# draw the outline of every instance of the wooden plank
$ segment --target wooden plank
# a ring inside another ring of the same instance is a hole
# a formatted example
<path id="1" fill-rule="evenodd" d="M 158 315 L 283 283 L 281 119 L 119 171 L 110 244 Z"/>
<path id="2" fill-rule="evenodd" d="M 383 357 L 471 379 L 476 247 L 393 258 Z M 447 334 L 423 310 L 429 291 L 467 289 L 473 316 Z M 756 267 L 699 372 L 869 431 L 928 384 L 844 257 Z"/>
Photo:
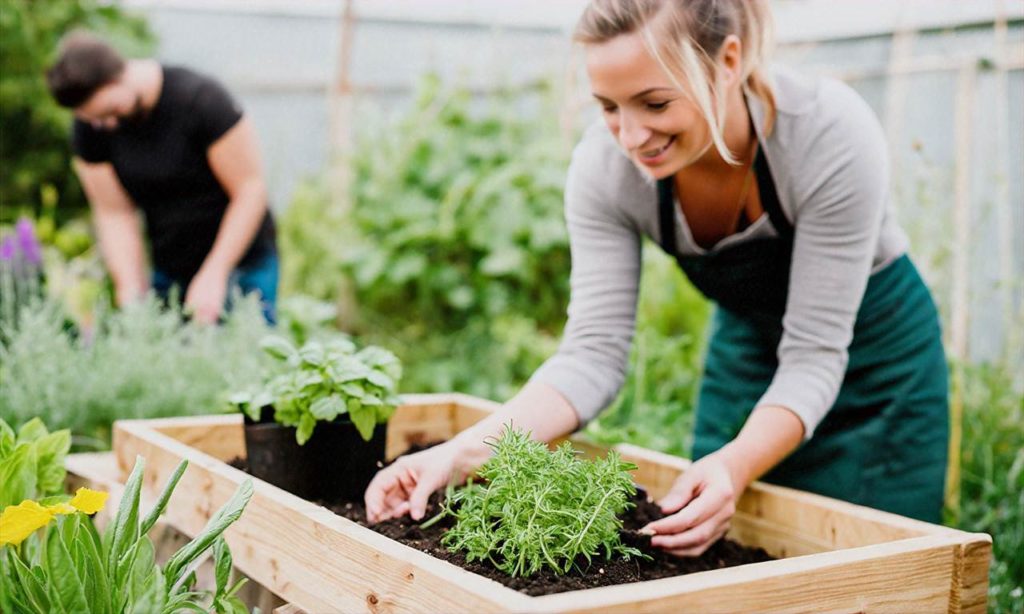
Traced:
<path id="1" fill-rule="evenodd" d="M 750 609 L 781 611 L 814 610 L 861 611 L 865 609 L 977 611 L 985 605 L 990 538 L 969 534 L 786 488 L 755 483 L 740 502 L 732 533 L 742 541 L 792 558 L 777 561 L 644 583 L 532 598 L 407 547 L 260 481 L 249 510 L 227 536 L 239 568 L 296 606 L 307 610 L 432 611 L 704 611 Z M 246 475 L 147 426 L 150 422 L 127 422 L 115 426 L 115 445 L 122 472 L 138 452 L 155 459 L 149 466 L 155 474 L 169 473 L 181 456 L 189 457 L 200 472 L 187 472 L 180 487 L 194 499 L 169 511 L 169 522 L 192 535 Z M 501 406 L 457 394 L 406 398 L 392 425 L 403 440 L 408 432 L 454 433 Z M 686 460 L 628 445 L 615 446 L 625 459 L 638 464 L 637 479 L 659 497 L 689 464 Z M 178 421 L 173 432 L 192 441 L 205 441 Z M 605 448 L 573 439 L 587 454 L 603 454 Z M 151 479 L 147 470 L 146 488 L 167 478 Z M 197 429 L 207 428 L 201 419 L 191 418 Z"/>
<path id="2" fill-rule="evenodd" d="M 163 418 L 148 421 L 149 428 L 153 429 L 222 461 L 229 461 L 237 457 L 245 457 L 244 433 L 242 429 L 243 419 L 241 414 L 221 414 L 217 415 Z"/>
<path id="3" fill-rule="evenodd" d="M 401 404 L 388 424 L 388 437 L 386 447 L 386 457 L 390 460 L 400 455 L 413 445 L 424 445 L 448 440 L 455 434 L 454 417 L 455 406 L 450 395 L 445 394 L 403 395 Z"/>
<path id="4" fill-rule="evenodd" d="M 538 612 L 604 612 L 609 613 L 684 612 L 868 612 L 938 612 L 948 610 L 951 597 L 948 583 L 953 571 L 956 550 L 961 546 L 954 536 L 928 536 L 891 543 L 750 565 L 647 582 L 641 592 L 635 585 L 623 585 L 535 598 L 533 605 Z"/>
<path id="5" fill-rule="evenodd" d="M 494 611 L 523 610 L 529 598 L 515 591 L 403 545 L 271 485 L 257 480 L 253 499 L 240 519 L 224 535 L 231 547 L 236 567 L 292 604 L 311 611 Z M 170 524 L 188 535 L 196 535 L 213 513 L 248 475 L 148 427 L 144 421 L 123 421 L 115 424 L 115 446 L 119 467 L 123 473 L 138 454 L 148 459 L 143 489 L 149 494 L 164 481 L 182 457 L 191 462 L 177 489 L 188 494 L 189 500 L 173 500 L 165 517 Z"/>
<path id="6" fill-rule="evenodd" d="M 961 544 L 957 551 L 951 590 L 951 599 L 949 612 L 961 612 L 973 614 L 984 614 L 987 610 L 987 597 L 989 585 L 989 571 L 992 548 L 992 538 L 985 534 L 970 534 L 971 541 Z"/>

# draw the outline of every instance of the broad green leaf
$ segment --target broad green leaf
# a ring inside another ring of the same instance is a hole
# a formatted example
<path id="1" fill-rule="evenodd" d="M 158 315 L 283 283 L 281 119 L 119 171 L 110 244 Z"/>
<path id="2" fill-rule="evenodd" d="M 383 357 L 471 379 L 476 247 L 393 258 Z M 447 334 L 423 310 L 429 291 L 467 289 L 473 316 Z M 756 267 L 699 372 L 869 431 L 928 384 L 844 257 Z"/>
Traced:
<path id="1" fill-rule="evenodd" d="M 332 394 L 328 396 L 320 398 L 313 402 L 310 407 L 310 412 L 315 419 L 325 421 L 329 421 L 333 420 L 340 414 L 347 410 L 345 402 L 340 396 Z"/>
<path id="2" fill-rule="evenodd" d="M 270 335 L 262 339 L 259 346 L 267 353 L 273 357 L 280 360 L 288 360 L 295 356 L 297 351 L 290 343 L 281 337 L 274 335 Z"/>
<path id="3" fill-rule="evenodd" d="M 356 400 L 350 400 L 348 404 L 348 411 L 350 418 L 364 440 L 369 441 L 372 437 L 374 429 L 376 425 L 376 413 L 373 407 L 366 406 Z"/>
<path id="4" fill-rule="evenodd" d="M 310 413 L 305 413 L 300 416 L 298 427 L 296 429 L 296 440 L 299 445 L 304 445 L 312 435 L 315 425 L 315 419 Z"/>
<path id="5" fill-rule="evenodd" d="M 339 388 L 345 395 L 359 399 L 361 399 L 367 394 L 363 386 L 354 382 L 347 382 L 340 384 Z"/>
<path id="6" fill-rule="evenodd" d="M 34 498 L 37 487 L 37 464 L 35 452 L 31 445 L 23 444 L 17 446 L 0 464 L 0 510 L 10 505 L 15 505 L 28 498 Z"/>
<path id="7" fill-rule="evenodd" d="M 63 490 L 66 474 L 65 461 L 71 445 L 71 436 L 70 431 L 65 429 L 40 437 L 32 444 L 35 448 L 37 457 L 37 496 L 58 493 Z"/>
<path id="8" fill-rule="evenodd" d="M 371 383 L 387 390 L 393 390 L 395 386 L 394 382 L 390 377 L 379 371 L 372 370 L 367 373 L 366 378 Z"/>
<path id="9" fill-rule="evenodd" d="M 45 565 L 48 573 L 51 590 L 51 594 L 55 596 L 61 610 L 69 612 L 84 612 L 89 610 L 84 587 L 74 565 L 74 558 L 64 540 L 62 530 L 49 530 L 47 537 Z M 63 524 L 65 519 L 60 519 L 59 523 Z"/>
<path id="10" fill-rule="evenodd" d="M 298 354 L 302 361 L 307 365 L 315 366 L 319 367 L 324 365 L 326 360 L 326 352 L 324 346 L 320 343 L 316 341 L 312 341 L 307 343 L 299 349 Z"/>
<path id="11" fill-rule="evenodd" d="M 17 439 L 17 443 L 30 443 L 34 442 L 40 438 L 45 436 L 49 433 L 45 425 L 41 419 L 37 417 L 30 420 L 21 426 L 18 431 Z"/>

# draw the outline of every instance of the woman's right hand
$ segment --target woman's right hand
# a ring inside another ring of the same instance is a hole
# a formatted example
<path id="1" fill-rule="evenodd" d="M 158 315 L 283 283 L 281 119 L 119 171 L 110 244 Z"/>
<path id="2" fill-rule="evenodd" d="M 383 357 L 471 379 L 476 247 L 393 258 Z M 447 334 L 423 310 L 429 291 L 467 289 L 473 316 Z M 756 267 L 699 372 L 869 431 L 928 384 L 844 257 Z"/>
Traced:
<path id="1" fill-rule="evenodd" d="M 368 522 L 375 523 L 409 514 L 413 520 L 420 521 L 424 516 L 428 499 L 432 493 L 447 486 L 450 482 L 461 483 L 486 457 L 475 459 L 479 455 L 457 438 L 440 445 L 400 458 L 390 465 L 380 470 L 371 481 L 364 496 Z"/>

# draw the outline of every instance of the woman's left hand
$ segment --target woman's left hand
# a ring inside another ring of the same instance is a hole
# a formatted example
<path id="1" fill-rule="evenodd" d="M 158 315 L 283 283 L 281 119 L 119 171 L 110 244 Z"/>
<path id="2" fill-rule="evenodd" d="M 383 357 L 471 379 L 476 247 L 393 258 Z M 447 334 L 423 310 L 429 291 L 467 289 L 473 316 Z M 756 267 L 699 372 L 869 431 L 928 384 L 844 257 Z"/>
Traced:
<path id="1" fill-rule="evenodd" d="M 651 544 L 677 556 L 699 556 L 727 532 L 739 498 L 748 483 L 729 455 L 729 445 L 722 449 L 695 462 L 675 481 L 669 493 L 657 502 L 667 517 L 647 524 L 640 532 L 652 535 Z"/>

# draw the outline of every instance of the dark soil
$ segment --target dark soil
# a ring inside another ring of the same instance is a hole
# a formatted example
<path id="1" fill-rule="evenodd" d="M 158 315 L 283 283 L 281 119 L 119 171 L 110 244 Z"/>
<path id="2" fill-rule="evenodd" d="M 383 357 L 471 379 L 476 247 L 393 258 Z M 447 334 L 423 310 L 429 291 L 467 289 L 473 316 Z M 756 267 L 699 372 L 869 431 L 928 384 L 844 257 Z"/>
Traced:
<path id="1" fill-rule="evenodd" d="M 773 560 L 763 549 L 747 547 L 728 539 L 721 539 L 698 558 L 677 558 L 650 546 L 650 538 L 636 532 L 648 523 L 664 516 L 658 506 L 647 500 L 644 491 L 638 490 L 634 508 L 626 512 L 623 518 L 622 541 L 644 552 L 650 559 L 635 558 L 606 560 L 596 556 L 585 573 L 574 570 L 565 575 L 558 575 L 546 568 L 530 577 L 511 577 L 485 562 L 468 563 L 461 553 L 448 551 L 440 542 L 446 530 L 452 526 L 453 519 L 445 518 L 424 530 L 407 516 L 371 525 L 367 523 L 363 501 L 317 502 L 340 515 L 411 547 L 503 584 L 528 595 L 535 596 L 613 585 L 644 581 L 764 561 Z M 439 494 L 430 498 L 424 523 L 438 513 Z M 234 459 L 230 465 L 246 470 L 244 459 Z"/>

